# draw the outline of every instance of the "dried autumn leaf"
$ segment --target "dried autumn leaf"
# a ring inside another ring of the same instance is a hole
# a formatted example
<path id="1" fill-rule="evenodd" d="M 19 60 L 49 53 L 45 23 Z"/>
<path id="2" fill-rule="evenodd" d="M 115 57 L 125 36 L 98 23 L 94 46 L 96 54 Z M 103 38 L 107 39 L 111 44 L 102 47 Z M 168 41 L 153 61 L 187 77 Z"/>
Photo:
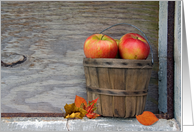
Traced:
<path id="1" fill-rule="evenodd" d="M 81 107 L 82 103 L 86 106 L 87 106 L 87 103 L 85 99 L 81 97 L 76 95 L 74 103 L 75 103 L 76 107 Z"/>
<path id="2" fill-rule="evenodd" d="M 80 114 L 80 112 L 75 112 L 77 113 L 72 113 L 70 116 L 69 114 L 65 117 L 68 118 L 77 118 L 81 119 Z"/>
<path id="3" fill-rule="evenodd" d="M 136 119 L 142 124 L 148 126 L 153 124 L 159 120 L 152 112 L 148 111 L 144 111 L 141 115 L 136 115 Z"/>
<path id="4" fill-rule="evenodd" d="M 101 116 L 99 114 L 95 113 L 89 113 L 85 115 L 90 119 L 94 119 L 99 116 Z"/>
<path id="5" fill-rule="evenodd" d="M 95 113 L 93 112 L 97 109 L 96 105 L 98 98 L 94 100 L 90 101 L 89 101 L 88 105 L 85 99 L 81 97 L 76 95 L 75 99 L 75 103 L 74 101 L 76 107 L 81 108 L 87 111 L 86 116 L 90 119 L 94 119 L 99 116 L 101 115 Z M 76 115 L 74 113 L 73 115 L 69 115 L 66 117 L 70 117 L 70 118 Z"/>
<path id="6" fill-rule="evenodd" d="M 87 112 L 86 116 L 90 119 L 94 119 L 99 116 L 101 115 L 94 113 L 93 112 L 97 109 L 96 105 L 98 98 L 92 101 L 89 101 L 89 103 L 85 110 L 87 111 Z"/>
<path id="7" fill-rule="evenodd" d="M 86 109 L 86 110 L 88 113 L 92 113 L 96 108 L 96 104 L 99 97 L 94 100 L 90 102 L 89 100 L 89 104 L 87 105 L 89 105 Z"/>
<path id="8" fill-rule="evenodd" d="M 71 103 L 73 104 L 66 104 L 64 107 L 64 108 L 66 112 L 64 117 L 67 118 L 77 118 L 82 119 L 87 113 L 87 111 L 81 108 L 77 107 L 76 107 L 75 103 Z"/>

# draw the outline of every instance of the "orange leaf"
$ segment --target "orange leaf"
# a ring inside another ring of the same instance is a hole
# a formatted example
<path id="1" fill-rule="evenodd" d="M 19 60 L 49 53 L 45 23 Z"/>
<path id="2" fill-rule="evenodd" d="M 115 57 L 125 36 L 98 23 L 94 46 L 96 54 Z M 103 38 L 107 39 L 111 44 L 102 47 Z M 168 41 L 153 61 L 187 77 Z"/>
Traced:
<path id="1" fill-rule="evenodd" d="M 88 106 L 86 100 L 85 99 L 81 97 L 76 95 L 75 102 L 75 106 L 79 108 L 81 108 L 87 112 L 86 115 L 89 119 L 94 119 L 99 116 L 101 115 L 98 114 L 93 112 L 98 108 L 96 108 L 96 104 L 99 97 L 94 100 L 90 101 L 89 100 Z M 75 115 L 79 115 L 76 113 L 73 114 L 67 117 L 70 118 L 71 118 L 75 116 Z"/>
<path id="2" fill-rule="evenodd" d="M 76 107 L 77 107 L 81 108 L 80 107 L 83 102 L 86 107 L 87 105 L 87 103 L 85 99 L 81 97 L 76 95 L 75 102 Z"/>
<path id="3" fill-rule="evenodd" d="M 142 124 L 148 126 L 153 124 L 159 120 L 152 112 L 148 111 L 144 111 L 141 115 L 136 115 L 136 119 Z"/>

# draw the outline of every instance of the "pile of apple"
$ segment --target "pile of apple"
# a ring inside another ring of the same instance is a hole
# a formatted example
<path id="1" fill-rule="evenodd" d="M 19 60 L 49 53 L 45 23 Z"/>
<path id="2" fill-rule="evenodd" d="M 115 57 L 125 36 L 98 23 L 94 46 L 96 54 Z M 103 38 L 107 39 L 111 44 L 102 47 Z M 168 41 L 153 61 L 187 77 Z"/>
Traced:
<path id="1" fill-rule="evenodd" d="M 87 58 L 112 58 L 131 59 L 145 59 L 148 57 L 150 50 L 149 44 L 148 43 L 145 38 L 140 35 L 136 33 L 127 33 L 120 38 L 120 40 L 111 38 L 112 37 L 102 34 L 94 34 L 88 37 L 85 42 L 84 45 L 84 53 Z"/>

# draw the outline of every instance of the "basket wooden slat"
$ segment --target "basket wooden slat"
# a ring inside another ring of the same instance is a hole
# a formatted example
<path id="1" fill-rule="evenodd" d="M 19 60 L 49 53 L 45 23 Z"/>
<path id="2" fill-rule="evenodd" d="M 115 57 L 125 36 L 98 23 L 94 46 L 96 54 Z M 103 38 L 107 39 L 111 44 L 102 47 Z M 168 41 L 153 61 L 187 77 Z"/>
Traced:
<path id="1" fill-rule="evenodd" d="M 125 101 L 126 105 L 126 113 L 125 117 L 131 117 L 135 116 L 136 112 L 136 98 L 135 96 L 133 97 L 126 97 L 126 103 Z M 135 90 L 136 87 L 135 86 L 132 82 L 136 82 L 135 81 L 137 77 L 135 74 L 137 72 L 133 69 L 134 70 L 127 70 L 127 75 L 129 76 L 126 76 L 126 80 L 129 80 L 127 81 L 126 82 L 126 90 Z"/>
<path id="2" fill-rule="evenodd" d="M 109 69 L 109 75 L 111 84 L 111 88 L 114 89 L 125 90 L 125 69 L 119 69 L 119 70 L 114 68 L 110 68 L 112 69 Z M 114 110 L 113 116 L 116 117 L 124 117 L 125 115 L 125 97 L 119 96 L 112 96 L 113 100 L 113 112 Z M 121 103 L 122 102 L 124 103 Z"/>
<path id="3" fill-rule="evenodd" d="M 107 89 L 105 88 L 111 89 L 110 81 L 109 76 L 108 68 L 103 68 L 99 67 L 98 69 L 97 67 L 98 73 L 99 84 L 100 88 L 102 88 Z M 112 116 L 113 113 L 112 108 L 110 111 L 110 105 L 113 105 L 113 101 L 111 96 L 107 95 L 100 95 L 101 105 L 100 103 L 102 111 L 101 115 L 108 116 Z"/>
<path id="4" fill-rule="evenodd" d="M 84 58 L 83 62 L 86 80 L 87 94 L 87 99 L 90 101 L 95 99 L 99 97 L 97 104 L 97 108 L 96 113 L 97 113 L 103 116 L 116 117 L 133 117 L 142 113 L 145 107 L 146 100 L 147 94 L 144 92 L 147 91 L 151 75 L 152 69 L 152 64 L 151 60 L 136 60 L 114 59 L 98 59 Z"/>

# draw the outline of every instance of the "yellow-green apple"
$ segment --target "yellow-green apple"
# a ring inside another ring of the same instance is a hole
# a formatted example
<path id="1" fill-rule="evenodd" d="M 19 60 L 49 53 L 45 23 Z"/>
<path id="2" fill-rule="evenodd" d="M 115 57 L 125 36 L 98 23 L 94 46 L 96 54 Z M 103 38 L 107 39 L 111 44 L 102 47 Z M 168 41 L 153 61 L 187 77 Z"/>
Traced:
<path id="1" fill-rule="evenodd" d="M 89 36 L 86 40 L 84 44 L 84 53 L 87 58 L 115 58 L 117 54 L 118 50 L 118 48 L 117 44 L 115 40 L 109 36 L 102 34 L 94 34 L 90 36 Z"/>
<path id="2" fill-rule="evenodd" d="M 146 59 L 148 57 L 150 50 L 149 44 L 148 43 L 145 38 L 140 35 L 136 33 L 128 33 L 124 35 L 123 35 L 120 40 L 119 45 L 119 51 L 121 58 L 126 59 Z"/>

